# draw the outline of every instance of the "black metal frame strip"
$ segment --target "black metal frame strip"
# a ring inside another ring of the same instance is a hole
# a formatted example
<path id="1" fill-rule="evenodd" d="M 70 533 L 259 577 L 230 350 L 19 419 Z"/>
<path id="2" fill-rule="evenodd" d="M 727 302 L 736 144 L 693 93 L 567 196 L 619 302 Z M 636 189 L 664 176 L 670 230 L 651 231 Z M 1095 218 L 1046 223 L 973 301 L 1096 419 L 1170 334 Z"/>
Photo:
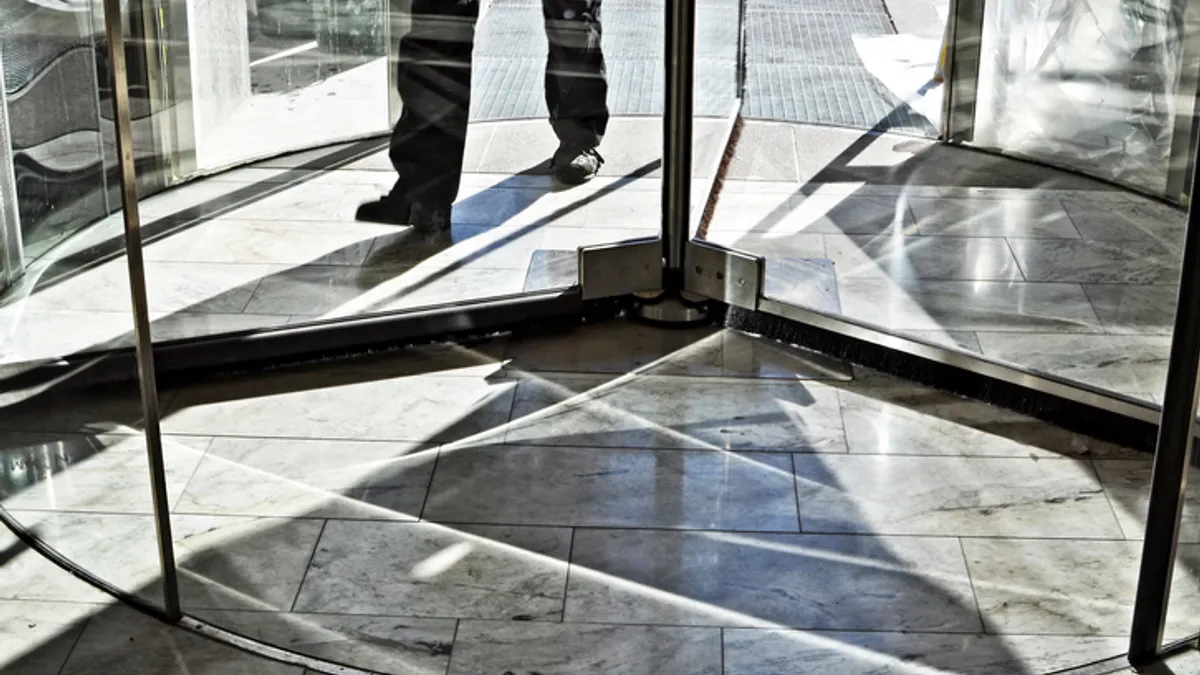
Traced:
<path id="1" fill-rule="evenodd" d="M 1130 660 L 1136 667 L 1151 663 L 1161 656 L 1177 550 L 1180 525 L 1192 450 L 1200 382 L 1200 214 L 1193 200 L 1188 214 L 1178 300 L 1154 464 L 1149 508 L 1131 633 Z M 1194 174 L 1190 194 L 1196 194 L 1200 184 L 1200 174 Z M 1200 160 L 1200 145 L 1194 155 Z"/>
<path id="2" fill-rule="evenodd" d="M 543 323 L 577 320 L 585 316 L 585 306 L 578 286 L 563 290 L 497 298 L 466 304 L 448 304 L 411 311 L 327 320 L 298 326 L 247 331 L 156 343 L 153 348 L 159 379 L 168 382 L 221 371 L 233 372 L 370 352 L 424 343 L 462 339 Z M 137 376 L 134 348 L 77 354 L 15 374 L 0 383 L 0 391 L 24 391 L 57 383 L 71 388 L 130 381 Z"/>

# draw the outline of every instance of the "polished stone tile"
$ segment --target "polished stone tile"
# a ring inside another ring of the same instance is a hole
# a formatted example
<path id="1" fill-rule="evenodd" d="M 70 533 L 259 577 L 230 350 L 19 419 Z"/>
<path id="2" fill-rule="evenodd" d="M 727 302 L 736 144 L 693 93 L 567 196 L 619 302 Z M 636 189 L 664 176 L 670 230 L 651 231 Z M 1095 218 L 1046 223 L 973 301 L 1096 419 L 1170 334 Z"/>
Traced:
<path id="1" fill-rule="evenodd" d="M 845 362 L 826 355 L 777 341 L 731 329 L 722 331 L 723 343 L 723 376 L 729 378 L 798 380 L 805 379 L 828 380 L 849 380 L 852 376 L 851 367 Z"/>
<path id="2" fill-rule="evenodd" d="M 561 619 L 571 537 L 570 529 L 493 527 L 451 528 L 430 524 L 330 521 L 321 539 L 296 604 L 296 611 L 307 612 L 553 621 Z"/>
<path id="3" fill-rule="evenodd" d="M 1001 634 L 1088 635 L 1122 636 L 1129 633 L 1141 554 L 1141 543 L 1128 541 L 1081 541 L 1033 539 L 965 539 L 963 543 L 980 608 L 990 630 Z M 1194 565 L 1200 554 L 1195 544 L 1180 547 L 1180 564 L 1172 600 L 1186 615 L 1195 616 L 1200 606 L 1200 596 L 1196 579 L 1183 568 Z M 1168 634 L 1178 635 L 1183 626 L 1168 622 Z M 1195 632 L 1193 624 L 1186 632 Z"/>
<path id="4" fill-rule="evenodd" d="M 162 342 L 199 337 L 205 337 L 225 333 L 235 333 L 247 331 L 256 331 L 277 328 L 287 324 L 289 317 L 272 315 L 242 314 L 174 313 L 154 320 L 151 325 L 152 337 L 155 342 Z"/>
<path id="5" fill-rule="evenodd" d="M 282 518 L 256 518 L 173 514 L 172 519 L 173 537 L 179 570 L 180 596 L 185 611 L 208 609 L 241 609 L 259 611 L 285 611 L 291 608 L 322 529 L 323 521 Z"/>
<path id="6" fill-rule="evenodd" d="M 105 605 L 53 602 L 0 601 L 0 673 L 11 675 L 58 675 L 90 617 L 104 610 Z"/>
<path id="7" fill-rule="evenodd" d="M 13 518 L 42 542 L 73 563 L 116 588 L 159 606 L 164 603 L 160 583 L 161 571 L 153 516 L 137 514 L 111 514 L 44 511 L 10 511 Z M 13 588 L 3 588 L 8 599 L 19 599 L 80 602 L 102 602 L 110 596 L 94 590 L 81 591 L 79 586 L 63 582 L 60 568 L 42 559 L 35 562 L 32 558 L 41 555 L 28 550 L 16 560 L 5 565 L 2 577 L 13 576 Z"/>
<path id="8" fill-rule="evenodd" d="M 861 675 L 937 673 L 970 673 L 974 675 L 1006 675 L 1053 672 L 1123 652 L 1128 648 L 1127 640 L 1120 638 L 1099 638 L 891 633 L 821 633 L 775 630 L 736 629 L 725 631 L 725 675 L 794 675 L 798 664 L 804 664 L 804 672 Z"/>
<path id="9" fill-rule="evenodd" d="M 790 234 L 780 235 L 744 233 L 734 230 L 712 230 L 703 238 L 709 242 L 769 259 L 779 257 L 806 258 L 826 258 L 825 237 L 817 234 Z"/>
<path id="10" fill-rule="evenodd" d="M 1186 229 L 1186 212 L 1166 205 L 1145 200 L 1133 203 L 1099 203 L 1092 201 L 1065 200 L 1062 204 L 1084 239 L 1096 240 L 1156 242 L 1170 249 L 1181 249 Z"/>
<path id="11" fill-rule="evenodd" d="M 1033 198 L 995 199 L 962 199 L 946 198 L 936 199 L 914 198 L 909 201 L 921 235 L 980 237 L 1013 237 L 1078 239 L 1080 235 L 1061 204 L 1054 200 Z"/>
<path id="12" fill-rule="evenodd" d="M 708 226 L 710 235 L 720 232 L 732 232 L 742 236 L 779 237 L 822 234 L 867 235 L 890 235 L 916 232 L 914 222 L 906 201 L 899 197 L 834 194 L 794 195 L 760 193 L 734 193 L 721 196 Z"/>
<path id="13" fill-rule="evenodd" d="M 441 453 L 423 517 L 432 521 L 521 525 L 672 528 L 762 531 L 799 531 L 791 459 L 780 454 L 695 452 L 533 447 L 497 445 L 446 450 Z"/>
<path id="14" fill-rule="evenodd" d="M 66 602 L 86 603 L 90 605 L 104 605 L 113 603 L 112 597 L 68 573 L 17 538 L 8 528 L 0 528 L 0 558 L 3 562 L 0 566 L 0 603 L 9 602 L 17 603 Z M 41 514 L 33 513 L 28 516 L 20 512 L 9 512 L 10 516 L 19 524 L 27 529 L 37 524 Z M 42 530 L 33 530 L 40 537 Z"/>
<path id="15" fill-rule="evenodd" d="M 1125 537 L 1129 539 L 1141 539 L 1144 535 L 1146 524 L 1153 464 L 1148 461 L 1099 460 L 1095 462 L 1097 472 L 1123 530 Z M 1200 470 L 1193 468 L 1189 472 L 1188 488 L 1186 492 L 1179 532 L 1179 541 L 1185 543 L 1200 543 L 1200 487 Z"/>
<path id="16" fill-rule="evenodd" d="M 11 469 L 0 481 L 0 495 L 5 509 L 150 514 L 154 512 L 149 464 L 145 436 L 136 435 L 3 434 L 0 438 L 0 460 Z M 205 437 L 167 437 L 162 438 L 168 501 L 172 504 L 182 493 L 211 441 Z"/>
<path id="17" fill-rule="evenodd" d="M 782 124 L 762 123 L 746 126 L 739 137 L 738 148 L 727 169 L 727 178 L 734 180 L 775 181 L 786 181 L 795 182 L 800 180 L 796 140 L 790 125 Z"/>
<path id="18" fill-rule="evenodd" d="M 624 675 L 720 675 L 722 671 L 721 635 L 719 630 L 707 628 L 665 627 L 639 627 L 585 624 L 562 624 L 514 622 L 463 621 L 459 626 L 450 675 L 493 675 L 497 673 L 554 673 L 558 675 L 578 675 L 594 673 L 620 673 Z"/>
<path id="19" fill-rule="evenodd" d="M 500 427 L 508 420 L 516 383 L 502 380 L 491 381 L 483 376 L 429 375 L 405 375 L 402 371 L 389 379 L 380 379 L 387 370 L 357 372 L 352 368 L 340 370 L 326 369 L 270 375 L 252 379 L 225 380 L 189 387 L 178 396 L 162 423 L 169 433 L 256 437 L 435 442 L 472 436 Z"/>
<path id="20" fill-rule="evenodd" d="M 456 620 L 394 617 L 375 617 L 316 614 L 258 612 L 203 611 L 198 613 L 200 617 L 222 628 L 265 643 L 312 657 L 391 675 L 444 675 L 450 660 L 455 637 Z"/>
<path id="21" fill-rule="evenodd" d="M 1075 433 L 1023 415 L 975 401 L 916 386 L 891 378 L 881 380 L 860 378 L 863 382 L 848 386 L 839 392 L 850 453 L 862 454 L 1035 458 L 1090 457 L 1145 458 L 1143 454 Z"/>
<path id="22" fill-rule="evenodd" d="M 377 238 L 364 262 L 365 266 L 385 268 L 408 266 L 453 273 L 466 269 L 526 269 L 533 252 L 542 243 L 543 235 L 542 229 L 526 227 L 499 227 L 464 225 L 454 225 L 448 239 L 431 240 L 408 229 Z"/>
<path id="23" fill-rule="evenodd" d="M 1173 331 L 1179 286 L 1089 285 L 1083 287 L 1107 332 L 1123 334 L 1170 335 Z"/>
<path id="24" fill-rule="evenodd" d="M 532 256 L 522 292 L 536 292 L 566 289 L 579 284 L 578 263 L 578 251 L 542 250 L 535 250 Z"/>
<path id="25" fill-rule="evenodd" d="M 249 264 L 158 262 L 151 261 L 146 264 L 146 286 L 150 312 L 155 313 L 179 312 L 236 314 L 242 312 L 260 280 L 272 270 L 269 266 Z M 130 307 L 130 291 L 127 264 L 124 259 L 119 259 L 35 292 L 34 299 L 40 308 L 116 312 L 128 312 Z"/>
<path id="26" fill-rule="evenodd" d="M 966 331 L 922 330 L 906 330 L 900 332 L 904 335 L 935 344 L 977 353 L 981 352 L 978 339 L 974 332 Z"/>
<path id="27" fill-rule="evenodd" d="M 991 331 L 1100 332 L 1102 327 L 1081 287 L 1075 284 L 1030 284 L 1015 282 L 969 282 L 840 277 L 838 281 L 839 295 L 844 314 L 848 317 L 893 330 L 956 331 Z"/>
<path id="28" fill-rule="evenodd" d="M 575 537 L 565 619 L 569 622 L 589 622 L 748 627 L 781 626 L 818 630 L 888 630 L 978 633 L 982 628 L 958 542 L 953 539 L 809 535 L 600 530 L 578 530 Z"/>
<path id="29" fill-rule="evenodd" d="M 721 337 L 719 332 L 711 328 L 690 329 L 669 331 L 628 321 L 615 320 L 590 325 L 568 332 L 553 333 L 542 330 L 517 334 L 510 342 L 505 357 L 515 369 L 533 372 L 628 373 L 637 368 L 653 365 L 663 365 L 664 361 L 673 360 L 691 367 L 692 371 L 703 370 L 705 374 L 719 375 L 721 367 Z"/>
<path id="30" fill-rule="evenodd" d="M 358 313 L 353 311 L 346 312 L 346 308 L 358 304 L 368 313 L 376 308 L 379 301 L 372 302 L 364 299 L 373 295 L 387 302 L 406 291 L 408 285 L 403 281 L 412 268 L 407 265 L 369 268 L 321 265 L 305 265 L 286 269 L 275 269 L 271 274 L 264 277 L 247 303 L 246 311 L 254 314 L 285 316 L 305 315 L 320 316 L 333 312 Z M 395 292 L 380 293 L 379 289 L 394 283 L 398 286 Z"/>
<path id="31" fill-rule="evenodd" d="M 62 670 L 62 675 L 107 675 L 120 672 L 130 675 L 302 675 L 303 668 L 268 660 L 190 632 L 175 628 L 127 608 L 115 608 L 108 611 L 104 619 L 91 622 L 84 631 Z"/>
<path id="32" fill-rule="evenodd" d="M 886 276 L 895 279 L 995 281 L 1019 281 L 1023 278 L 1003 238 L 930 237 L 850 236 L 832 235 L 826 237 L 826 253 L 836 266 L 839 278 Z"/>
<path id="33" fill-rule="evenodd" d="M 414 269 L 399 279 L 392 279 L 358 300 L 331 312 L 332 316 L 418 309 L 438 305 L 457 304 L 520 294 L 523 289 L 528 263 L 518 269 L 498 269 L 468 268 L 449 272 L 423 266 Z"/>
<path id="34" fill-rule="evenodd" d="M 544 230 L 540 248 L 551 250 L 561 250 L 576 251 L 582 247 L 614 244 L 627 241 L 658 237 L 661 231 L 656 228 L 628 229 L 604 228 L 579 228 L 551 227 Z"/>
<path id="35" fill-rule="evenodd" d="M 717 381 L 704 378 L 636 377 L 607 382 L 602 378 L 561 376 L 553 379 L 527 380 L 520 384 L 506 438 L 508 442 L 532 445 L 788 451 L 795 452 L 846 452 L 835 390 L 814 382 Z"/>
<path id="36" fill-rule="evenodd" d="M 367 185 L 308 184 L 298 188 L 286 189 L 254 200 L 233 209 L 222 217 L 228 219 L 272 221 L 344 221 L 348 224 L 353 222 L 354 207 L 364 201 L 378 198 L 378 188 Z"/>
<path id="37" fill-rule="evenodd" d="M 216 440 L 176 505 L 175 513 L 188 513 L 313 518 L 354 518 L 388 520 L 414 520 L 419 516 L 432 473 L 436 448 L 415 443 L 347 442 L 316 440 L 222 438 Z"/>
<path id="38" fill-rule="evenodd" d="M 1123 393 L 1160 393 L 1164 388 L 1171 337 L 1165 336 L 1076 335 L 980 333 L 978 337 L 986 356 L 1015 364 L 1034 371 L 1046 373 Z"/>
<path id="39" fill-rule="evenodd" d="M 834 456 L 797 456 L 795 460 L 802 529 L 807 532 L 956 536 L 1009 536 L 1120 539 L 1122 532 L 1088 461 L 1019 458 Z"/>
<path id="40" fill-rule="evenodd" d="M 1154 242 L 1132 241 L 1114 242 L 1086 240 L 1013 239 L 1008 241 L 1026 279 L 1038 282 L 1070 282 L 1094 284 L 1178 284 L 1182 250 Z"/>
<path id="41" fill-rule="evenodd" d="M 139 433 L 143 426 L 142 403 L 138 389 L 135 385 L 123 384 L 77 390 L 49 390 L 33 397 L 22 391 L 0 395 L 0 430 L 13 431 L 96 434 L 113 433 L 130 435 Z M 165 407 L 173 400 L 174 392 L 169 390 L 159 391 L 160 406 Z"/>
<path id="42" fill-rule="evenodd" d="M 531 253 L 530 249 L 519 267 L 491 269 L 471 267 L 463 269 L 437 268 L 431 265 L 382 267 L 305 266 L 279 271 L 263 279 L 247 306 L 247 312 L 268 315 L 321 315 L 331 317 L 355 316 L 444 304 L 479 300 L 521 293 Z"/>
<path id="43" fill-rule="evenodd" d="M 286 265 L 320 264 L 327 265 L 362 265 L 376 237 L 395 234 L 396 228 L 391 226 L 351 222 L 288 220 L 222 220 L 197 223 L 183 230 L 146 244 L 144 248 L 146 261 L 233 263 Z"/>

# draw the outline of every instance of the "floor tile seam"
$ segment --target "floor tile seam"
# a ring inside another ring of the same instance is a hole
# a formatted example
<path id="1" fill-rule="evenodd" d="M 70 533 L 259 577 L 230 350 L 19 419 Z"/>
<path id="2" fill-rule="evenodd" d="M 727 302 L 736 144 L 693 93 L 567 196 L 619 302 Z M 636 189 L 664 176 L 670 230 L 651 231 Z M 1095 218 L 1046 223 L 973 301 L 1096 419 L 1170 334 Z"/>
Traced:
<path id="1" fill-rule="evenodd" d="M 67 667 L 82 640 L 85 633 L 92 625 L 95 615 L 89 615 L 82 623 L 76 636 L 66 654 L 57 672 L 61 675 L 67 672 Z"/>
<path id="2" fill-rule="evenodd" d="M 462 619 L 456 619 L 455 622 L 450 644 L 450 653 L 448 654 L 445 674 L 449 675 L 453 673 L 454 659 L 459 650 L 455 649 L 459 642 L 459 636 L 463 621 Z"/>
<path id="3" fill-rule="evenodd" d="M 242 434 L 208 433 L 190 433 L 186 436 L 212 438 L 214 443 L 219 440 L 330 442 L 371 444 L 381 446 L 395 444 L 423 444 L 431 447 L 413 450 L 419 452 L 447 450 L 461 452 L 475 449 L 499 447 L 533 450 L 574 450 L 644 452 L 695 453 L 727 454 L 736 456 L 747 455 L 793 455 L 804 457 L 921 458 L 955 460 L 1031 460 L 1030 454 L 998 455 L 971 455 L 926 453 L 880 453 L 857 451 L 801 451 L 795 449 L 763 446 L 730 448 L 707 446 L 673 446 L 619 445 L 588 443 L 542 443 L 527 441 L 478 439 L 470 441 L 471 445 L 456 447 L 461 441 L 452 440 L 440 441 L 393 438 L 364 438 L 333 436 L 261 436 Z M 1152 453 L 1144 453 L 1145 457 L 1096 457 L 1063 455 L 1053 457 L 1039 456 L 1036 461 L 1059 462 L 1074 462 L 1100 460 L 1139 462 L 1153 461 Z M 508 427 L 502 426 L 481 433 L 500 432 Z M 56 432 L 14 432 L 19 433 L 60 433 Z M 402 459 L 408 455 L 399 455 L 396 459 Z M 169 434 L 173 436 L 182 436 L 186 434 Z"/>
<path id="4" fill-rule="evenodd" d="M 215 442 L 215 437 L 209 436 L 206 444 L 197 461 L 174 502 L 168 506 L 168 514 L 174 514 L 179 512 L 179 506 L 189 491 L 201 467 L 209 456 L 211 449 Z"/>
<path id="5" fill-rule="evenodd" d="M 520 372 L 531 377 L 519 377 L 523 381 L 550 380 L 554 377 L 584 381 L 589 379 L 598 380 L 602 378 L 606 380 L 603 384 L 620 379 L 631 381 L 636 379 L 647 380 L 656 380 L 709 382 L 717 379 L 738 385 L 749 385 L 757 383 L 773 386 L 777 386 L 782 383 L 790 383 L 802 386 L 807 383 L 820 384 L 831 382 L 841 383 L 852 381 L 850 377 L 816 377 L 799 379 L 794 377 L 780 376 L 776 377 L 760 376 L 731 376 L 723 374 L 706 375 L 645 372 L 637 370 L 621 372 L 615 371 L 552 370 L 528 368 L 523 368 Z M 652 368 L 669 367 L 661 364 Z"/>
<path id="6" fill-rule="evenodd" d="M 967 573 L 967 581 L 970 587 L 972 594 L 972 602 L 974 603 L 980 627 L 982 633 L 986 634 L 988 629 L 988 623 L 984 615 L 982 604 L 980 602 L 977 588 L 971 568 L 971 564 L 966 552 L 965 546 L 962 538 L 958 538 L 958 546 L 964 571 Z"/>
<path id="7" fill-rule="evenodd" d="M 329 517 L 329 521 L 366 522 L 401 526 L 432 525 L 452 529 L 456 527 L 495 527 L 521 529 L 572 529 L 578 532 L 608 532 L 659 533 L 669 535 L 704 534 L 725 534 L 769 536 L 875 539 L 903 539 L 948 541 L 1020 541 L 1054 543 L 1070 542 L 1083 544 L 1102 543 L 1130 544 L 1131 540 L 1123 538 L 1106 538 L 993 535 L 930 534 L 898 534 L 869 532 L 766 530 L 748 530 L 724 528 L 683 528 L 659 526 L 611 526 L 580 524 L 560 525 L 517 523 L 479 522 L 440 520 L 416 522 L 359 520 Z"/>
<path id="8" fill-rule="evenodd" d="M 1135 533 L 1128 532 L 1118 509 L 1113 492 L 1118 486 L 1106 484 L 1100 474 L 1100 470 L 1097 461 L 1104 461 L 1093 458 L 1090 463 L 1098 484 L 1102 489 L 1109 507 L 1118 529 L 1126 540 L 1135 541 L 1142 539 Z M 1135 514 L 1135 520 L 1140 520 L 1144 529 L 1146 517 L 1142 515 L 1139 519 Z M 1148 498 L 1149 492 L 1149 484 L 1143 492 Z M 1188 543 L 1177 537 L 1177 543 L 1181 544 Z M 1147 453 L 1149 460 L 1154 458 L 1154 453 Z"/>
<path id="9" fill-rule="evenodd" d="M 320 529 L 313 541 L 312 549 L 309 553 L 304 569 L 304 571 L 298 584 L 289 607 L 289 612 L 294 612 L 297 606 L 310 572 L 313 568 L 313 563 L 315 559 L 322 540 L 325 534 L 329 521 L 328 519 L 324 519 Z"/>
<path id="10" fill-rule="evenodd" d="M 1020 276 L 1021 282 L 1028 283 L 1030 276 L 1027 270 L 1028 260 L 1024 264 L 1014 248 L 1011 239 L 1005 236 L 1004 241 L 1005 251 L 1013 262 Z M 1089 308 L 1095 315 L 1094 307 L 1089 303 Z M 1082 285 L 1079 285 L 1080 292 L 1083 292 Z M 1099 318 L 1096 317 L 1098 326 L 1100 325 Z"/>
<path id="11" fill-rule="evenodd" d="M 417 512 L 415 520 L 423 522 L 426 521 L 425 514 L 430 498 L 433 493 L 433 488 L 442 453 L 442 447 L 439 446 L 436 450 L 434 456 L 433 464 L 430 471 L 429 477 L 426 483 L 425 490 L 420 508 Z"/>

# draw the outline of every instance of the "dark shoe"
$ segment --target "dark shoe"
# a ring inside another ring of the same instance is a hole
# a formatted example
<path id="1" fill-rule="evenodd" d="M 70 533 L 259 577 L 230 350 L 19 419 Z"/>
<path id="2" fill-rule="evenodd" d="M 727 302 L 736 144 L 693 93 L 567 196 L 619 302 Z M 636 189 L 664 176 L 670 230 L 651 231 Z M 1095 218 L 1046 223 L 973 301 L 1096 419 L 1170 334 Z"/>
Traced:
<path id="1" fill-rule="evenodd" d="M 389 195 L 378 200 L 360 205 L 356 212 L 355 220 L 402 226 L 411 226 L 416 230 L 428 233 L 449 232 L 451 224 L 451 209 L 450 205 L 432 206 L 396 198 Z"/>
<path id="2" fill-rule="evenodd" d="M 581 185 L 594 178 L 605 161 L 595 148 L 578 149 L 562 146 L 556 152 L 551 161 L 551 167 L 557 180 L 567 185 Z"/>

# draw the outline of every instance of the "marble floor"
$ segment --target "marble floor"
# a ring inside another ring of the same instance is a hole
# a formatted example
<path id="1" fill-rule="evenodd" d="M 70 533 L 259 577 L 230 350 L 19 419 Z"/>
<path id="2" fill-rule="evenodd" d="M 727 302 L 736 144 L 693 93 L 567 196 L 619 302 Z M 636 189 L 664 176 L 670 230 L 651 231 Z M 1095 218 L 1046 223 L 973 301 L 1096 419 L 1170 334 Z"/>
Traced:
<path id="1" fill-rule="evenodd" d="M 824 357 L 729 330 L 666 331 L 613 319 L 559 334 L 518 334 L 470 345 L 443 345 L 239 377 L 208 378 L 163 392 L 167 489 L 183 606 L 188 614 L 231 631 L 323 660 L 388 674 L 603 673 L 668 674 L 873 673 L 1046 673 L 1122 654 L 1127 644 L 1151 464 L 1148 457 L 974 402 L 958 399 Z M 0 410 L 6 473 L 0 504 L 60 552 L 124 591 L 161 603 L 160 577 L 136 394 L 127 388 L 66 394 L 52 389 Z M 16 617 L 3 625 L 42 624 L 27 617 L 49 615 L 46 637 L 3 636 L 7 640 L 74 640 L 77 614 L 105 598 L 16 547 L 11 538 L 0 542 L 0 605 Z M 1200 631 L 1200 513 L 1188 499 L 1167 632 L 1175 638 Z M 86 628 L 63 673 L 111 672 L 103 643 L 163 629 L 104 622 Z"/>
<path id="2" fill-rule="evenodd" d="M 830 294 L 814 306 L 806 296 L 779 298 L 986 357 L 1154 402 L 1164 386 L 1185 218 L 1178 210 L 1076 176 L 903 136 L 749 121 L 740 138 L 704 238 L 774 259 L 828 260 Z M 586 246 L 655 235 L 660 225 L 661 125 L 655 117 L 613 120 L 602 177 L 584 189 L 555 189 L 544 163 L 555 147 L 543 121 L 474 124 L 451 242 L 416 242 L 406 229 L 353 222 L 354 208 L 389 187 L 393 176 L 381 144 L 365 143 L 279 158 L 221 174 L 145 199 L 141 204 L 148 290 L 155 340 L 168 340 L 490 298 L 570 285 L 572 275 L 546 274 L 548 260 Z M 118 215 L 88 228 L 44 258 L 0 302 L 0 365 L 28 364 L 131 341 L 127 276 Z M 721 120 L 697 120 L 697 205 L 708 195 L 711 161 L 724 142 Z M 319 168 L 331 152 L 357 157 L 332 170 Z"/>

